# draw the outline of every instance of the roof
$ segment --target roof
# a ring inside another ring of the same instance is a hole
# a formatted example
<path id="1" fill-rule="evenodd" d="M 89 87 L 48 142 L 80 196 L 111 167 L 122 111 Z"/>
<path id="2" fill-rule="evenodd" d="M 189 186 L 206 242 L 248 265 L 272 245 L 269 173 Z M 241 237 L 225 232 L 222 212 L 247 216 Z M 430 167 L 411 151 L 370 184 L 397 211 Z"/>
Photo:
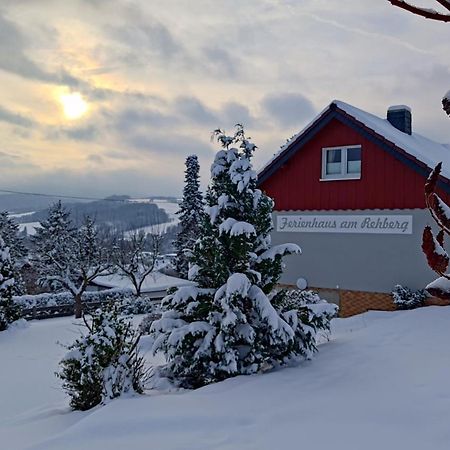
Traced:
<path id="1" fill-rule="evenodd" d="M 161 292 L 165 292 L 168 288 L 175 287 L 190 286 L 195 284 L 194 282 L 179 278 L 166 275 L 160 272 L 152 272 L 145 279 L 141 289 L 142 293 Z M 113 288 L 134 289 L 130 280 L 126 277 L 119 274 L 112 275 L 96 277 L 92 284 L 104 287 Z"/>
<path id="2" fill-rule="evenodd" d="M 409 164 L 425 177 L 439 162 L 443 162 L 441 182 L 446 185 L 447 189 L 450 189 L 450 146 L 446 144 L 440 144 L 414 132 L 410 135 L 402 132 L 385 119 L 376 116 L 339 100 L 334 100 L 310 123 L 301 131 L 290 139 L 280 150 L 259 172 L 259 182 L 261 183 L 269 177 L 294 154 L 326 124 L 333 119 L 337 119 L 358 130 L 370 139 L 377 141 L 379 145 L 399 159 Z"/>

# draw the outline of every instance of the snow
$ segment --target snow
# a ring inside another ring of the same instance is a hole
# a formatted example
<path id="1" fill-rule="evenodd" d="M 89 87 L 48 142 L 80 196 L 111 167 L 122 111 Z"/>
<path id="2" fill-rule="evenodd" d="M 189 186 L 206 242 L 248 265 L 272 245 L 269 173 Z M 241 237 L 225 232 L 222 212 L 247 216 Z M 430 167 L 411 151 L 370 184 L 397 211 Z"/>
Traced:
<path id="1" fill-rule="evenodd" d="M 402 132 L 390 124 L 386 119 L 382 119 L 346 103 L 335 100 L 334 103 L 341 109 L 376 132 L 425 164 L 432 170 L 439 162 L 444 162 L 442 173 L 446 178 L 450 178 L 450 154 L 448 148 L 444 145 L 435 142 L 419 134 L 414 132 L 410 135 Z"/>
<path id="2" fill-rule="evenodd" d="M 34 214 L 35 212 L 36 211 L 32 211 L 30 212 L 19 213 L 11 214 L 7 214 L 12 218 L 19 218 Z"/>
<path id="3" fill-rule="evenodd" d="M 258 258 L 259 262 L 267 259 L 274 260 L 277 255 L 283 256 L 287 254 L 302 254 L 300 247 L 298 245 L 291 243 L 281 244 L 272 247 L 262 253 Z"/>
<path id="4" fill-rule="evenodd" d="M 74 319 L 68 318 L 31 322 L 28 328 L 11 330 L 0 334 L 0 399 L 0 441 L 4 449 L 65 450 L 79 449 L 100 450 L 144 449 L 173 450 L 216 450 L 243 449 L 266 450 L 296 448 L 345 450 L 418 449 L 447 450 L 449 442 L 450 398 L 447 387 L 450 368 L 450 356 L 448 352 L 450 307 L 429 307 L 411 311 L 387 312 L 372 312 L 346 319 L 333 320 L 333 336 L 331 342 L 321 345 L 319 353 L 314 359 L 293 367 L 260 375 L 238 377 L 194 391 L 152 394 L 113 401 L 105 406 L 88 412 L 70 412 L 65 398 L 53 373 L 65 351 L 55 341 L 72 342 L 78 333 Z M 146 337 L 141 344 L 146 348 Z"/>
<path id="5" fill-rule="evenodd" d="M 309 128 L 320 119 L 323 114 L 328 111 L 331 105 L 335 104 L 337 107 L 368 127 L 394 144 L 432 169 L 440 162 L 444 162 L 442 172 L 443 176 L 450 179 L 450 153 L 447 145 L 438 143 L 419 134 L 414 132 L 410 135 L 404 133 L 393 126 L 385 119 L 376 116 L 339 100 L 335 100 L 328 106 L 304 128 L 290 139 L 281 147 L 279 152 L 259 170 L 259 174 L 270 165 L 288 148 Z M 398 105 L 403 108 L 403 105 Z"/>
<path id="6" fill-rule="evenodd" d="M 26 223 L 19 223 L 19 231 L 21 231 L 21 232 L 25 229 L 26 229 L 27 235 L 32 236 L 36 234 L 36 228 L 40 228 L 41 226 L 40 222 L 30 222 Z"/>
<path id="7" fill-rule="evenodd" d="M 393 105 L 388 108 L 388 111 L 401 111 L 405 110 L 411 112 L 411 108 L 409 106 L 405 105 Z"/>
<path id="8" fill-rule="evenodd" d="M 164 293 L 167 289 L 171 287 L 190 286 L 196 284 L 191 281 L 166 275 L 160 272 L 151 272 L 146 278 L 143 283 L 141 291 L 143 293 Z M 109 288 L 129 289 L 134 291 L 134 287 L 129 279 L 118 274 L 114 274 L 112 275 L 97 277 L 94 282 L 96 285 Z"/>
<path id="9" fill-rule="evenodd" d="M 426 290 L 431 289 L 437 289 L 443 292 L 450 292 L 450 279 L 448 279 L 444 277 L 440 277 L 428 284 L 425 288 Z"/>
<path id="10" fill-rule="evenodd" d="M 166 232 L 168 228 L 175 226 L 179 223 L 179 219 L 176 213 L 179 208 L 179 204 L 174 202 L 170 202 L 166 200 L 161 199 L 161 200 L 156 199 L 156 200 L 150 202 L 156 205 L 160 208 L 166 211 L 166 212 L 169 217 L 169 221 L 160 224 L 147 226 L 130 231 L 124 234 L 125 236 L 130 235 L 133 233 L 143 231 L 147 234 L 148 233 L 152 233 L 157 234 Z M 140 202 L 140 200 L 136 199 L 133 201 Z"/>
<path id="11" fill-rule="evenodd" d="M 257 234 L 253 225 L 243 221 L 238 221 L 231 217 L 230 217 L 225 220 L 219 225 L 219 234 L 226 233 L 230 233 L 231 236 L 237 236 L 244 235 L 248 236 Z"/>

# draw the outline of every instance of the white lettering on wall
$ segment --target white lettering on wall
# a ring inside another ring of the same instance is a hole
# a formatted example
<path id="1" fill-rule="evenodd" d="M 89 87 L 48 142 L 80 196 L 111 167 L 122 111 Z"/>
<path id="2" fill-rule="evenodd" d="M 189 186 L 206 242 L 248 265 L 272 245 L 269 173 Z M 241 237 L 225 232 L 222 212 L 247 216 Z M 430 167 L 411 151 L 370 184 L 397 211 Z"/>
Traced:
<path id="1" fill-rule="evenodd" d="M 355 233 L 378 234 L 412 234 L 413 219 L 411 215 L 277 215 L 277 231 L 282 232 L 308 232 L 331 233 Z"/>

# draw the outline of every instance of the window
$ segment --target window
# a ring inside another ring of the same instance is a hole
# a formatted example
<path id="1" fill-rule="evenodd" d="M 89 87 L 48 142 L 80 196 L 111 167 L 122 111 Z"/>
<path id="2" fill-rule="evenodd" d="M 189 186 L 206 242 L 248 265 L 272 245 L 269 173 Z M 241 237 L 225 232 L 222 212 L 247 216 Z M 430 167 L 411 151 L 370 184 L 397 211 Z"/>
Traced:
<path id="1" fill-rule="evenodd" d="M 361 146 L 348 146 L 344 147 L 324 148 L 322 151 L 322 180 L 353 179 L 359 179 L 361 176 Z"/>

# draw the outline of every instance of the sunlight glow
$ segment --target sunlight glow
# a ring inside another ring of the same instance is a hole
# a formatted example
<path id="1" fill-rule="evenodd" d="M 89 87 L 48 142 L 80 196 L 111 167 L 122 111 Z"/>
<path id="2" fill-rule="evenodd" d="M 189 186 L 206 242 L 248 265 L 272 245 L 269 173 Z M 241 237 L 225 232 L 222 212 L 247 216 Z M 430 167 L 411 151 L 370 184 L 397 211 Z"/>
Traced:
<path id="1" fill-rule="evenodd" d="M 72 120 L 77 119 L 84 115 L 88 111 L 89 107 L 88 103 L 84 100 L 80 93 L 76 92 L 66 94 L 61 94 L 59 99 L 63 107 L 64 114 L 66 118 Z"/>

